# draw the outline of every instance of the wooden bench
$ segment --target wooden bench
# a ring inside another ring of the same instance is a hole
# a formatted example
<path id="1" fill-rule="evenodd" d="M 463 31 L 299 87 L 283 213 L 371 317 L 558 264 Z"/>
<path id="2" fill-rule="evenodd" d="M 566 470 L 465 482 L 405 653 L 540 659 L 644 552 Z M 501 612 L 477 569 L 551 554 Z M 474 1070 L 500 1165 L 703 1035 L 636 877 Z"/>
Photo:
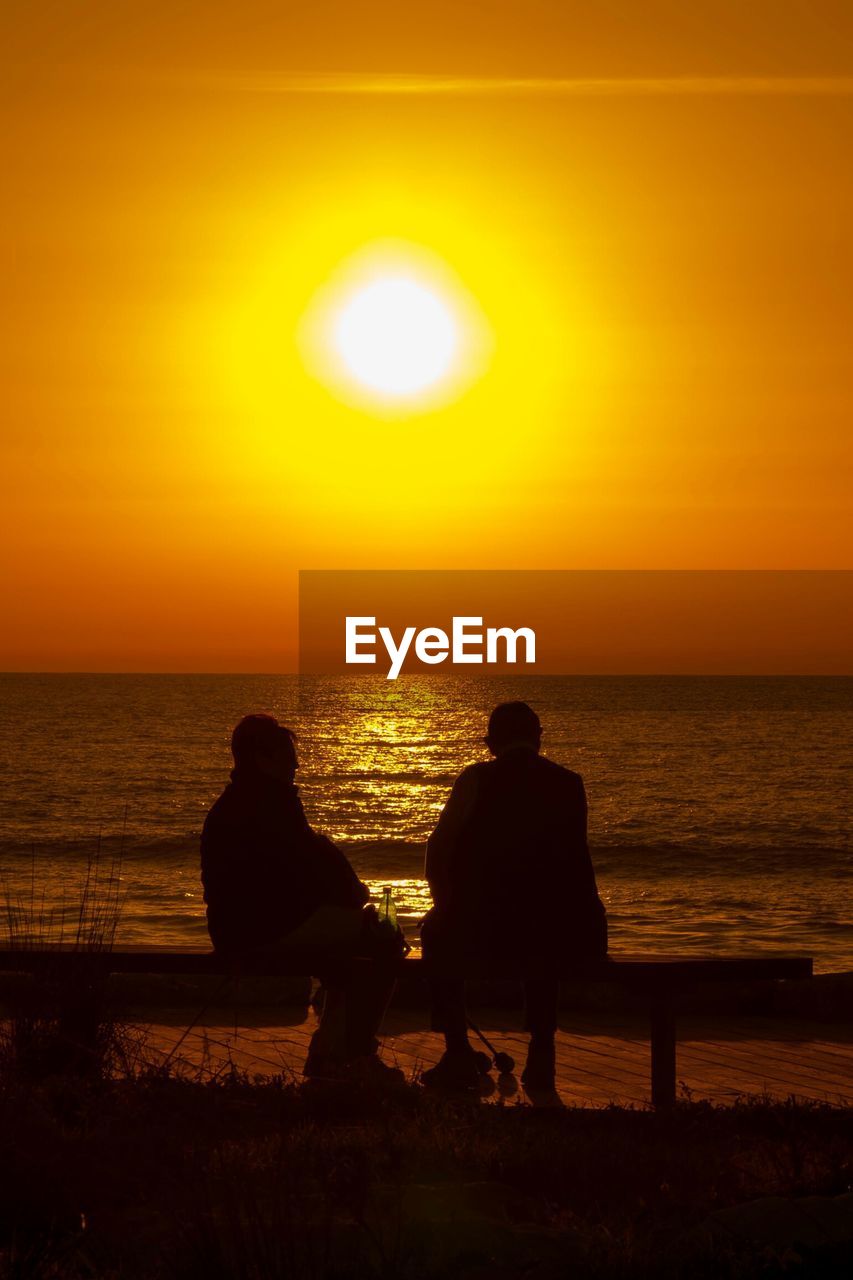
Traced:
<path id="1" fill-rule="evenodd" d="M 814 965 L 811 957 L 787 955 L 738 957 L 618 955 L 592 963 L 587 963 L 559 976 L 566 981 L 586 983 L 611 983 L 639 992 L 649 1008 L 650 1022 L 652 1104 L 657 1108 L 673 1105 L 676 1094 L 676 1014 L 678 1001 L 695 986 L 707 983 L 740 983 L 784 979 L 811 979 Z M 237 966 L 225 962 L 208 949 L 191 945 L 166 949 L 145 943 L 101 950 L 82 950 L 66 944 L 0 950 L 0 972 L 78 971 L 94 977 L 116 974 L 220 975 L 223 979 L 246 977 L 304 977 L 315 970 L 311 955 L 306 952 L 275 963 L 243 961 Z M 466 977 L 499 980 L 518 979 L 518 972 L 469 969 Z M 410 957 L 401 962 L 405 976 L 426 975 L 423 960 Z"/>

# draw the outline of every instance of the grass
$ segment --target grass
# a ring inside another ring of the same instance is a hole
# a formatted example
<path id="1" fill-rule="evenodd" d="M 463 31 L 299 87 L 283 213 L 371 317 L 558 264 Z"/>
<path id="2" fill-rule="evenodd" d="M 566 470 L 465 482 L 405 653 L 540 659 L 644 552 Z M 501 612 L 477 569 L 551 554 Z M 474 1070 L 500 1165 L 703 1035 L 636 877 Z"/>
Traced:
<path id="1" fill-rule="evenodd" d="M 121 880 L 124 840 L 117 854 L 103 857 L 100 840 L 87 858 L 74 902 L 46 909 L 46 885 L 38 889 L 35 850 L 32 854 L 29 892 L 15 891 L 5 882 L 3 900 L 4 948 L 14 950 L 57 948 L 64 953 L 64 963 L 55 969 L 43 965 L 34 975 L 20 975 L 19 981 L 3 986 L 8 1008 L 0 1033 L 0 1070 L 32 1080 L 62 1071 L 102 1077 L 122 1068 L 134 1052 L 133 1037 L 122 1018 L 113 987 L 91 962 L 92 955 L 112 949 L 123 903 Z"/>
<path id="2" fill-rule="evenodd" d="M 38 886 L 36 851 L 32 848 L 29 893 L 11 888 L 7 878 L 4 882 L 2 915 L 5 926 L 5 947 L 12 949 L 40 948 L 50 944 L 57 944 L 71 950 L 88 952 L 109 949 L 113 946 L 122 908 L 121 876 L 126 836 L 123 831 L 118 851 L 107 858 L 103 855 L 100 833 L 94 848 L 87 857 L 82 879 L 71 904 L 66 906 L 63 893 L 59 907 L 46 907 L 46 882 Z M 126 830 L 127 810 L 123 824 Z"/>
<path id="3" fill-rule="evenodd" d="M 346 1277 L 552 1277 L 803 1276 L 831 1274 L 827 1257 L 720 1244 L 705 1227 L 712 1212 L 763 1196 L 841 1195 L 853 1182 L 853 1112 L 752 1098 L 732 1107 L 682 1103 L 669 1115 L 617 1109 L 544 1112 L 513 1106 L 479 1106 L 436 1099 L 407 1084 L 390 1096 L 364 1090 L 303 1085 L 283 1076 L 260 1084 L 235 1070 L 209 1079 L 179 1077 L 138 1060 L 133 1075 L 97 1081 L 63 1075 L 24 1086 L 18 1078 L 0 1080 L 0 1277 L 138 1277 L 189 1280 Z"/>

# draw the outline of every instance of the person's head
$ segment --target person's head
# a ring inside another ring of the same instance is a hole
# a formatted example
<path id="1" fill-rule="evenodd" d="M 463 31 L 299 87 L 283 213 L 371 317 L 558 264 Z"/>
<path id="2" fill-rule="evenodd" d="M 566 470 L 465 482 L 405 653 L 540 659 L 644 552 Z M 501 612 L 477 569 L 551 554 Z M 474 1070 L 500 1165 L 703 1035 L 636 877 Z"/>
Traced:
<path id="1" fill-rule="evenodd" d="M 512 747 L 524 746 L 538 751 L 541 743 L 541 725 L 537 714 L 525 702 L 516 701 L 499 704 L 490 715 L 485 741 L 493 755 L 498 755 Z"/>
<path id="2" fill-rule="evenodd" d="M 293 781 L 297 766 L 297 758 L 295 748 L 295 735 L 272 716 L 264 712 L 244 716 L 232 731 L 231 748 L 236 768 L 243 772 L 274 778 L 284 781 Z"/>

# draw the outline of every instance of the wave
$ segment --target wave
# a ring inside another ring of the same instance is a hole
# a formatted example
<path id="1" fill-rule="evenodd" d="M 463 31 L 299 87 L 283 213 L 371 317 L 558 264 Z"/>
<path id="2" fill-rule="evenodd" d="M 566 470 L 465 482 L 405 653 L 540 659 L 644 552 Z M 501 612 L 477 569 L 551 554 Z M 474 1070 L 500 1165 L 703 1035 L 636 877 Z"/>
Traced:
<path id="1" fill-rule="evenodd" d="M 320 775 L 304 774 L 300 771 L 299 779 L 301 787 L 307 788 L 314 784 L 327 787 L 332 783 L 344 781 L 349 782 L 364 782 L 385 784 L 389 782 L 403 782 L 428 787 L 441 787 L 450 790 L 459 775 L 455 772 L 446 772 L 434 774 L 425 774 L 423 770 L 394 772 L 384 769 L 372 771 L 333 771 Z"/>
<path id="2" fill-rule="evenodd" d="M 853 877 L 853 860 L 849 849 L 817 844 L 761 844 L 709 838 L 687 844 L 667 841 L 591 843 L 591 854 L 598 875 L 642 877 L 687 874 L 700 877 L 787 874 L 795 870 L 847 879 Z M 106 836 L 97 841 L 79 839 L 43 839 L 30 842 L 0 841 L 0 879 L 7 868 L 20 874 L 24 863 L 67 862 L 78 866 L 97 856 L 103 869 L 118 861 L 129 866 L 147 862 L 162 868 L 171 863 L 199 864 L 199 835 L 192 833 L 181 836 L 158 836 L 149 838 Z M 411 839 L 338 839 L 338 843 L 361 873 L 388 872 L 395 868 L 410 875 L 419 874 L 424 862 L 425 842 Z"/>

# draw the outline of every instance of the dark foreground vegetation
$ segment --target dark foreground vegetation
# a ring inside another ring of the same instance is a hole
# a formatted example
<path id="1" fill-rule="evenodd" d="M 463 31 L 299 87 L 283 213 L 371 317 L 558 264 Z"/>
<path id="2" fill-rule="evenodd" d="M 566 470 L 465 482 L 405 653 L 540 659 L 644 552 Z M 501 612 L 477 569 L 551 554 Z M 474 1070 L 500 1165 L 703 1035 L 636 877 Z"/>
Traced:
<path id="1" fill-rule="evenodd" d="M 728 1109 L 684 1102 L 670 1116 L 620 1110 L 560 1111 L 440 1101 L 406 1085 L 390 1096 L 353 1086 L 303 1085 L 282 1078 L 259 1084 L 233 1071 L 214 1080 L 188 1079 L 137 1062 L 135 1073 L 111 1078 L 62 1073 L 26 1080 L 7 1068 L 0 1087 L 0 1277 L 135 1277 L 198 1280 L 346 1277 L 464 1277 L 470 1280 L 550 1280 L 559 1277 L 797 1277 L 853 1274 L 853 1249 L 842 1228 L 795 1240 L 791 1205 L 744 1207 L 745 1220 L 724 1211 L 767 1197 L 841 1197 L 853 1183 L 853 1113 L 821 1106 L 777 1105 L 758 1099 Z M 817 1208 L 844 1206 L 844 1201 L 824 1200 Z"/>
<path id="2" fill-rule="evenodd" d="M 556 1280 L 591 1277 L 597 1280 L 730 1280 L 853 1276 L 853 1111 L 817 1105 L 778 1104 L 758 1097 L 726 1109 L 684 1100 L 669 1114 L 621 1110 L 558 1110 L 435 1099 L 410 1082 L 384 1094 L 369 1085 L 304 1083 L 291 1078 L 256 1081 L 237 1071 L 188 1077 L 175 1063 L 154 1062 L 116 1001 L 116 988 L 66 964 L 61 976 L 3 980 L 0 1020 L 0 1280 Z M 82 938 L 81 951 L 105 946 L 101 916 L 93 912 L 95 927 Z"/>

